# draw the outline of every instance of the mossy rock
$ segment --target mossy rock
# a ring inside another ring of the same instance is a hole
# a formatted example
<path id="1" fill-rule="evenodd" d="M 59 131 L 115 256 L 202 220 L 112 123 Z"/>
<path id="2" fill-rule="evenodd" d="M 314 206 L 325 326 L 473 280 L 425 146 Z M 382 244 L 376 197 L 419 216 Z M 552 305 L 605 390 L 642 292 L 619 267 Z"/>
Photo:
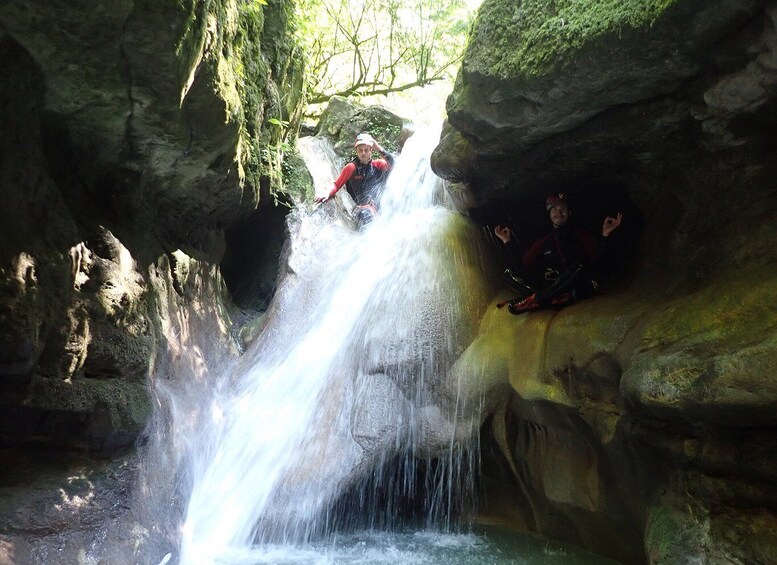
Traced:
<path id="1" fill-rule="evenodd" d="M 399 152 L 403 129 L 410 123 L 381 106 L 363 106 L 342 97 L 333 97 L 322 114 L 317 127 L 317 134 L 326 136 L 332 140 L 336 153 L 345 159 L 350 159 L 354 153 L 353 143 L 357 135 L 362 132 L 368 132 L 388 151 L 394 153 Z"/>
<path id="2" fill-rule="evenodd" d="M 286 153 L 282 167 L 284 186 L 284 192 L 290 196 L 293 201 L 298 202 L 310 201 L 314 195 L 314 191 L 313 180 L 303 160 L 296 149 Z"/>
<path id="3" fill-rule="evenodd" d="M 662 505 L 652 509 L 648 518 L 648 522 L 645 532 L 645 548 L 648 562 L 653 564 L 670 565 L 683 565 L 693 562 L 706 562 L 703 558 L 702 540 L 709 534 L 704 524 L 691 519 L 686 515 L 668 506 Z"/>
<path id="4" fill-rule="evenodd" d="M 464 64 L 469 71 L 494 76 L 539 76 L 556 70 L 574 61 L 581 49 L 594 42 L 610 37 L 620 38 L 626 32 L 648 28 L 678 0 L 597 0 L 582 2 L 571 0 L 524 0 L 517 2 L 506 0 L 487 0 L 482 6 L 471 36 L 471 41 Z"/>
<path id="5" fill-rule="evenodd" d="M 644 328 L 639 352 L 622 379 L 622 394 L 641 414 L 651 414 L 657 418 L 720 425 L 773 425 L 776 421 L 772 408 L 777 396 L 777 385 L 772 377 L 777 365 L 777 277 L 773 272 L 759 270 L 751 272 L 740 271 L 723 274 L 708 286 L 692 294 L 673 301 L 662 311 L 655 314 Z"/>

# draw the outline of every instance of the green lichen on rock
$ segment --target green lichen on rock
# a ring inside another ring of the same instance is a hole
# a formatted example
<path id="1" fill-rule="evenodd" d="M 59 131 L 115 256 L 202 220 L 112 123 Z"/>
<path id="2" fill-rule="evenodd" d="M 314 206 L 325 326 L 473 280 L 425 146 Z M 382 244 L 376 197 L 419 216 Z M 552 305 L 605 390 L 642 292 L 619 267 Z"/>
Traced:
<path id="1" fill-rule="evenodd" d="M 720 274 L 716 281 L 698 292 L 672 304 L 646 328 L 643 340 L 646 347 L 664 346 L 670 344 L 678 345 L 713 344 L 715 348 L 740 348 L 754 341 L 755 336 L 764 337 L 777 328 L 777 311 L 774 306 L 777 295 L 777 273 L 774 268 L 761 268 L 751 271 L 740 270 Z"/>
<path id="2" fill-rule="evenodd" d="M 186 23 L 182 28 L 177 51 L 180 59 L 182 98 L 186 96 L 188 86 L 203 63 L 212 78 L 213 87 L 226 106 L 225 122 L 237 125 L 239 137 L 235 160 L 242 184 L 246 185 L 257 205 L 261 178 L 268 179 L 270 190 L 274 192 L 282 189 L 283 183 L 280 169 L 283 157 L 282 144 L 289 131 L 295 131 L 301 115 L 303 68 L 294 56 L 298 49 L 292 34 L 292 4 L 285 0 L 253 0 L 237 2 L 233 0 L 213 0 L 208 2 L 191 2 Z"/>
<path id="3" fill-rule="evenodd" d="M 649 516 L 648 523 L 645 534 L 645 548 L 650 563 L 675 564 L 688 563 L 700 553 L 700 539 L 706 534 L 698 524 L 689 521 L 688 516 L 666 506 L 659 506 L 654 508 Z"/>
<path id="4" fill-rule="evenodd" d="M 593 0 L 589 1 L 569 0 L 523 0 L 516 2 L 505 0 L 487 0 L 482 6 L 471 36 L 471 41 L 464 62 L 465 69 L 483 74 L 503 77 L 543 75 L 568 63 L 581 48 L 607 35 L 618 36 L 626 30 L 651 26 L 676 0 Z"/>
<path id="5" fill-rule="evenodd" d="M 314 193 L 314 189 L 313 180 L 299 152 L 295 150 L 291 150 L 285 154 L 282 167 L 284 187 L 284 192 L 290 196 L 293 202 L 302 202 L 312 200 Z"/>
<path id="6" fill-rule="evenodd" d="M 740 425 L 771 425 L 774 421 L 772 405 L 777 389 L 773 376 L 773 368 L 777 362 L 777 311 L 774 306 L 777 293 L 776 278 L 772 268 L 722 273 L 708 286 L 669 304 L 666 309 L 657 312 L 644 324 L 639 352 L 625 371 L 621 383 L 621 394 L 641 411 L 657 418 L 697 423 Z"/>

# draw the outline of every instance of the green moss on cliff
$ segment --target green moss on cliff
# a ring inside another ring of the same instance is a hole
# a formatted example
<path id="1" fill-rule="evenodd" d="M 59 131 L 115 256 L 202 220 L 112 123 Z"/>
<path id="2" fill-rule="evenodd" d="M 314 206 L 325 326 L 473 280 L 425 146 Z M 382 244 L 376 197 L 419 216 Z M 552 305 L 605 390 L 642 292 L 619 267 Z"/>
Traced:
<path id="1" fill-rule="evenodd" d="M 497 76 L 543 75 L 562 66 L 573 59 L 574 53 L 586 45 L 606 35 L 619 35 L 625 30 L 651 26 L 676 0 L 523 0 L 516 2 L 508 0 L 486 0 L 480 11 L 472 33 L 470 46 L 465 57 L 465 68 L 470 71 Z"/>
<path id="2" fill-rule="evenodd" d="M 646 546 L 650 559 L 655 562 L 670 557 L 678 542 L 682 542 L 682 519 L 676 512 L 662 506 L 654 509 L 649 517 L 650 521 L 646 534 Z"/>
<path id="3" fill-rule="evenodd" d="M 234 40 L 234 52 L 232 63 L 235 69 L 236 87 L 242 103 L 242 114 L 240 122 L 241 142 L 245 164 L 244 172 L 250 185 L 256 188 L 254 192 L 257 196 L 261 174 L 268 173 L 274 177 L 274 163 L 263 163 L 261 158 L 262 144 L 272 143 L 271 139 L 262 140 L 262 124 L 266 102 L 265 97 L 270 71 L 263 58 L 260 40 L 264 24 L 264 15 L 258 5 L 249 3 L 240 7 L 238 23 Z"/>
<path id="4" fill-rule="evenodd" d="M 255 0 L 239 5 L 234 47 L 237 90 L 243 105 L 243 118 L 241 122 L 241 141 L 244 151 L 246 179 L 258 190 L 262 178 L 266 180 L 271 193 L 277 193 L 285 188 L 282 167 L 289 137 L 297 130 L 303 106 L 303 83 L 304 71 L 296 56 L 299 49 L 293 38 L 293 4 L 285 0 L 272 0 L 268 2 Z"/>
<path id="5" fill-rule="evenodd" d="M 291 150 L 285 154 L 282 168 L 284 187 L 285 192 L 291 196 L 293 201 L 300 202 L 309 201 L 313 199 L 315 191 L 312 178 L 305 165 L 304 161 L 296 150 Z"/>
<path id="6" fill-rule="evenodd" d="M 179 38 L 176 48 L 176 52 L 178 63 L 178 78 L 183 96 L 194 77 L 194 72 L 202 58 L 206 39 L 206 25 L 210 2 L 200 2 L 196 0 L 181 0 L 177 5 L 178 9 L 184 14 L 180 28 L 177 33 Z"/>
<path id="7" fill-rule="evenodd" d="M 293 60 L 298 49 L 292 34 L 292 3 L 286 0 L 208 0 L 200 2 L 190 0 L 178 6 L 187 13 L 177 48 L 180 64 L 181 97 L 182 101 L 195 77 L 207 73 L 226 110 L 225 122 L 238 125 L 239 138 L 236 150 L 236 163 L 248 197 L 258 204 L 260 185 L 265 178 L 272 193 L 282 189 L 281 165 L 283 157 L 282 147 L 289 128 L 294 130 L 302 110 L 303 68 Z"/>

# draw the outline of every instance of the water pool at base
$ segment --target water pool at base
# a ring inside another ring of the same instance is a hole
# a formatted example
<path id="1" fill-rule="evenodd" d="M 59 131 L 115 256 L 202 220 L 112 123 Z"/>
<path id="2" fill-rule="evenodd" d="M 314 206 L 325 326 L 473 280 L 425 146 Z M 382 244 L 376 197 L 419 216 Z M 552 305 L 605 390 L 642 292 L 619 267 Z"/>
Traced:
<path id="1" fill-rule="evenodd" d="M 571 545 L 552 542 L 538 536 L 492 527 L 481 527 L 471 533 L 457 534 L 423 531 L 394 532 L 366 531 L 337 535 L 330 539 L 297 547 L 285 545 L 264 545 L 258 548 L 222 555 L 218 562 L 221 565 L 386 565 L 402 564 L 413 565 L 617 565 L 616 561 L 606 559 Z"/>

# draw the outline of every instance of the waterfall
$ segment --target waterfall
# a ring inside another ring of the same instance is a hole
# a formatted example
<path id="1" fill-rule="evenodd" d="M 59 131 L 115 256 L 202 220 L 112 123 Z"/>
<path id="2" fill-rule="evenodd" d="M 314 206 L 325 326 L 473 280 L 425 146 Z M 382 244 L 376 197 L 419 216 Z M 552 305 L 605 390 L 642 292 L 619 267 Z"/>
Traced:
<path id="1" fill-rule="evenodd" d="M 465 384 L 451 368 L 472 339 L 488 295 L 483 283 L 478 233 L 465 219 L 445 206 L 442 184 L 429 168 L 429 156 L 440 135 L 438 131 L 419 131 L 408 140 L 387 182 L 377 219 L 357 234 L 339 202 L 299 206 L 289 215 L 284 267 L 261 334 L 238 361 L 209 370 L 212 383 L 187 392 L 186 402 L 172 393 L 167 408 L 173 420 L 187 422 L 169 442 L 181 446 L 175 457 L 181 474 L 179 490 L 188 492 L 181 532 L 180 563 L 190 564 L 239 561 L 237 554 L 259 543 L 301 542 L 346 524 L 348 513 L 367 515 L 367 526 L 386 526 L 401 500 L 419 489 L 427 493 L 422 511 L 448 525 L 454 502 L 453 485 L 471 474 L 470 446 L 483 418 L 482 397 L 475 384 Z M 334 169 L 326 164 L 317 174 L 330 182 Z M 384 503 L 383 518 L 376 518 L 375 509 Z"/>

